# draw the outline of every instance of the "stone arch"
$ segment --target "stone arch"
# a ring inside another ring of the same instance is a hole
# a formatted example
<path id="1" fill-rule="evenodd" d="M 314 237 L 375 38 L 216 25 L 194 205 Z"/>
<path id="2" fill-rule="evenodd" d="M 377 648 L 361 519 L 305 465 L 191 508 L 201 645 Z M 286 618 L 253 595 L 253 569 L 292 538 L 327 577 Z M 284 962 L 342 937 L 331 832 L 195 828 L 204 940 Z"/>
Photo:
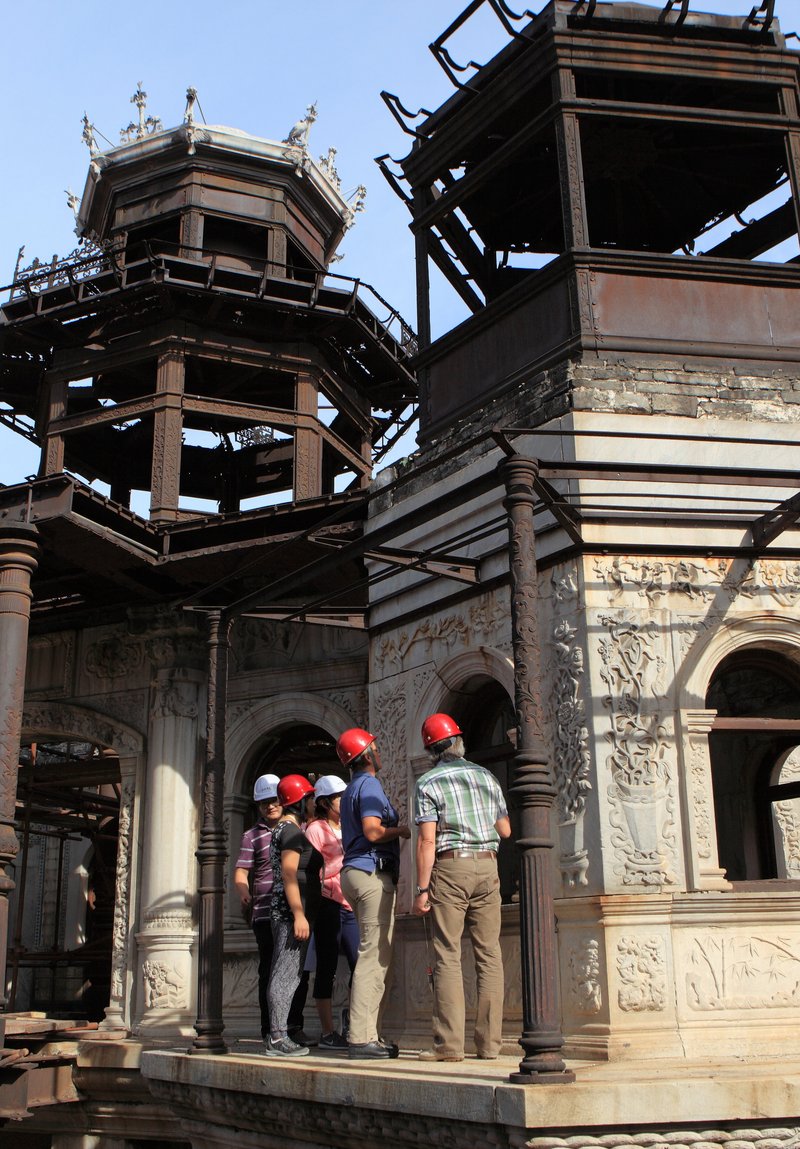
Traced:
<path id="1" fill-rule="evenodd" d="M 77 735 L 117 751 L 120 758 L 138 756 L 143 752 L 145 739 L 140 732 L 114 719 L 87 708 L 58 702 L 26 704 L 23 712 L 22 725 L 23 738 L 32 735 Z"/>
<path id="2" fill-rule="evenodd" d="M 344 708 L 324 697 L 310 693 L 295 693 L 266 699 L 258 703 L 237 718 L 226 733 L 226 795 L 236 795 L 240 793 L 253 749 L 262 738 L 279 728 L 300 722 L 318 726 L 336 738 L 344 729 L 354 724 L 354 719 Z"/>
<path id="3" fill-rule="evenodd" d="M 700 639 L 679 672 L 678 687 L 679 705 L 681 709 L 703 707 L 708 687 L 715 668 L 729 655 L 750 647 L 775 650 L 800 666 L 800 620 L 773 612 L 762 612 L 723 623 L 719 628 Z"/>
<path id="4" fill-rule="evenodd" d="M 461 690 L 470 679 L 481 676 L 499 683 L 513 700 L 515 695 L 513 659 L 510 655 L 486 646 L 482 646 L 455 655 L 437 669 L 428 689 L 419 700 L 412 721 L 409 745 L 419 745 L 419 731 L 426 715 L 445 709 L 450 694 Z M 421 752 L 412 756 L 412 761 L 428 762 Z"/>
<path id="5" fill-rule="evenodd" d="M 727 656 L 749 649 L 771 650 L 800 665 L 800 627 L 797 619 L 771 612 L 759 612 L 725 622 L 716 629 L 701 637 L 678 672 L 676 696 L 677 700 L 676 733 L 680 765 L 680 782 L 684 835 L 687 888 L 691 890 L 731 889 L 724 870 L 719 864 L 709 739 L 715 711 L 706 709 L 706 695 L 714 671 Z"/>

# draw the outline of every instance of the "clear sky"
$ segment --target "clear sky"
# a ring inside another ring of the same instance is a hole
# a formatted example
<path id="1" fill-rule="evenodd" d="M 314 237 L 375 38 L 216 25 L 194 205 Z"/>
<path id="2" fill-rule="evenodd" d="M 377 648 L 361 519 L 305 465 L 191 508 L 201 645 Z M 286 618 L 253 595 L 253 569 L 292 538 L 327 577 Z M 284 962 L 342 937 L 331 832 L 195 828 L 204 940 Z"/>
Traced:
<path id="1" fill-rule="evenodd" d="M 113 0 L 35 0 L 27 4 L 2 0 L 3 35 L 0 47 L 0 96 L 4 110 L 3 179 L 0 218 L 0 286 L 11 282 L 20 245 L 25 244 L 24 263 L 68 254 L 78 244 L 65 190 L 83 191 L 89 154 L 80 137 L 83 112 L 113 145 L 137 111 L 130 101 L 139 80 L 148 94 L 148 111 L 169 128 L 182 122 L 187 86 L 195 86 L 206 122 L 235 127 L 265 138 L 282 139 L 314 100 L 319 108 L 308 146 L 315 157 L 337 147 L 336 163 L 346 194 L 362 182 L 368 187 L 366 209 L 341 246 L 346 257 L 334 270 L 369 281 L 416 327 L 413 248 L 406 209 L 389 188 L 372 160 L 379 155 L 404 156 L 411 144 L 378 96 L 382 88 L 396 94 L 408 109 L 436 108 L 454 89 L 426 46 L 466 7 L 466 0 L 229 0 L 225 6 L 214 0 L 138 0 L 124 5 Z M 454 55 L 484 61 L 508 39 L 486 3 L 467 31 L 452 43 Z M 12 433 L 0 428 L 0 483 L 17 482 L 35 470 L 39 452 Z M 463 307 L 446 285 L 438 284 L 434 293 L 434 335 L 463 318 Z M 754 0 L 691 0 L 690 10 L 747 15 Z M 785 34 L 800 26 L 800 0 L 777 0 L 776 13 Z M 529 1 L 528 8 L 540 12 L 544 0 Z"/>

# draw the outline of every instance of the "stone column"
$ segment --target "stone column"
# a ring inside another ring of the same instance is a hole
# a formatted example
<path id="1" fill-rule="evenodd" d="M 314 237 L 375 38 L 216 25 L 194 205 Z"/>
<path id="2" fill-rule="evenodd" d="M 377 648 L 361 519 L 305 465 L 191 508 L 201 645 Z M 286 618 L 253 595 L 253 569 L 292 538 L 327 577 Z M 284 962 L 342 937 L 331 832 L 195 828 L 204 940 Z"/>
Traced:
<path id="1" fill-rule="evenodd" d="M 226 1046 L 222 1036 L 224 1025 L 222 1014 L 223 986 L 223 935 L 226 847 L 223 818 L 226 706 L 230 619 L 221 611 L 210 611 L 209 616 L 207 725 L 205 762 L 202 791 L 203 818 L 197 857 L 200 867 L 199 949 L 196 1035 L 192 1052 L 225 1054 Z"/>
<path id="2" fill-rule="evenodd" d="M 504 503 L 508 516 L 511 587 L 512 638 L 515 668 L 515 703 L 518 728 L 518 740 L 511 794 L 521 807 L 521 837 L 516 844 L 520 852 L 520 933 L 522 968 L 523 1032 L 520 1041 L 525 1053 L 518 1072 L 509 1076 L 517 1083 L 557 1083 L 574 1081 L 574 1074 L 567 1072 L 561 1056 L 563 1037 L 561 1033 L 557 946 L 551 882 L 552 856 L 551 818 L 556 792 L 542 731 L 540 653 L 538 629 L 538 576 L 535 552 L 534 511 L 534 483 L 539 471 L 537 462 L 513 455 L 500 464 L 499 471 L 507 492 Z"/>
<path id="3" fill-rule="evenodd" d="M 177 519 L 180 490 L 181 458 L 183 422 L 182 408 L 185 373 L 185 357 L 182 349 L 175 349 L 162 353 L 158 359 L 154 413 L 150 516 L 152 521 L 173 521 Z"/>
<path id="4" fill-rule="evenodd" d="M 138 761 L 137 757 L 120 757 L 121 790 L 119 816 L 119 831 L 116 870 L 111 969 L 110 1000 L 99 1028 L 104 1030 L 128 1028 L 130 1024 L 131 971 L 133 967 L 130 926 L 132 917 L 131 898 L 131 878 L 133 862 L 134 824 L 134 801 Z"/>
<path id="5" fill-rule="evenodd" d="M 192 955 L 195 935 L 192 908 L 195 890 L 195 872 L 191 853 L 198 827 L 198 790 L 197 764 L 202 741 L 203 671 L 174 665 L 158 669 L 153 683 L 149 730 L 144 815 L 142 822 L 143 860 L 140 893 L 142 930 L 138 935 L 142 998 L 138 1006 L 139 1029 L 167 1035 L 192 1033 Z"/>
<path id="6" fill-rule="evenodd" d="M 14 823 L 27 652 L 27 643 L 32 596 L 31 579 L 37 567 L 37 531 L 34 526 L 21 523 L 15 526 L 7 526 L 0 537 L 0 663 L 0 971 L 4 975 L 0 989 L 0 1010 L 5 1011 L 5 972 L 8 940 L 9 896 L 15 885 L 6 869 L 16 860 L 18 844 Z M 0 1046 L 4 1037 L 5 1021 L 0 1015 Z"/>
<path id="7" fill-rule="evenodd" d="M 688 889 L 692 891 L 728 890 L 732 887 L 719 863 L 715 823 L 713 789 L 709 743 L 709 735 L 717 712 L 713 710 L 685 710 L 680 713 L 676 740 L 681 762 L 683 820 L 685 829 L 686 853 L 685 863 Z"/>
<path id="8" fill-rule="evenodd" d="M 294 498 L 299 500 L 317 497 L 321 492 L 322 458 L 322 444 L 321 437 L 317 429 L 298 426 L 295 431 L 294 448 L 294 474 L 293 478 Z M 297 376 L 295 391 L 295 408 L 298 414 L 318 417 L 319 394 L 316 380 L 308 374 L 301 372 Z"/>

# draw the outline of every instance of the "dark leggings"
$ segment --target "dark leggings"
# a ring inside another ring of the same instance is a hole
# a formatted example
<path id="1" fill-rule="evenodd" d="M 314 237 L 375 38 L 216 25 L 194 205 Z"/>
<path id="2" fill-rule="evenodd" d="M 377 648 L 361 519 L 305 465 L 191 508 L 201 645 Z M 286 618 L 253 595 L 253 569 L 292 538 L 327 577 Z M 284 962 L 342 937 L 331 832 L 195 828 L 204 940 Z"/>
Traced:
<path id="1" fill-rule="evenodd" d="M 270 1019 L 268 990 L 273 953 L 273 937 L 271 921 L 267 919 L 252 923 L 259 954 L 258 977 L 258 991 L 262 1038 L 266 1039 L 270 1032 Z M 294 994 L 288 1016 L 288 1027 L 291 1032 L 303 1028 L 303 1015 L 307 997 L 309 977 L 304 972 Z"/>
<path id="2" fill-rule="evenodd" d="M 316 951 L 316 970 L 313 994 L 314 1000 L 326 1000 L 332 997 L 334 979 L 340 951 L 344 954 L 352 976 L 358 955 L 359 939 L 358 926 L 353 912 L 330 898 L 322 897 L 314 928 L 314 935 Z"/>

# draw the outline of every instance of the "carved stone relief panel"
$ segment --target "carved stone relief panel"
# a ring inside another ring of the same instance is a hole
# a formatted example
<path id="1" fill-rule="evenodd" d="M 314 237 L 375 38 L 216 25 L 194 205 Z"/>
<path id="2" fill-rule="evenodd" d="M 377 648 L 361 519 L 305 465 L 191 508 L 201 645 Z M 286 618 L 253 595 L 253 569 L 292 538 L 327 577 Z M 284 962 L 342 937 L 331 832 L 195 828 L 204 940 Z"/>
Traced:
<path id="1" fill-rule="evenodd" d="M 772 803 L 776 858 L 779 877 L 789 879 L 800 879 L 800 798 L 788 799 Z M 775 781 L 783 784 L 800 779 L 800 749 L 795 748 L 785 760 Z"/>
<path id="2" fill-rule="evenodd" d="M 258 1005 L 258 955 L 238 954 L 226 957 L 223 964 L 223 1011 L 251 1010 Z"/>
<path id="3" fill-rule="evenodd" d="M 133 817 L 134 785 L 132 780 L 128 780 L 122 786 L 120 803 L 114 911 L 112 934 L 111 1000 L 113 1007 L 121 1013 L 124 994 L 127 968 L 127 941 L 129 925 L 131 878 L 131 853 L 132 847 L 131 832 Z"/>
<path id="4" fill-rule="evenodd" d="M 165 1009 L 173 1010 L 186 1008 L 188 1004 L 188 996 L 185 976 L 174 964 L 164 960 L 148 959 L 141 964 L 144 984 L 144 999 L 145 1009 L 149 1011 Z"/>
<path id="5" fill-rule="evenodd" d="M 594 571 L 606 588 L 609 603 L 619 603 L 626 597 L 642 599 L 653 606 L 664 605 L 662 601 L 667 596 L 677 595 L 698 603 L 707 603 L 713 599 L 721 587 L 725 572 L 718 561 L 708 562 L 700 559 L 617 556 L 612 559 L 599 558 L 594 561 Z"/>
<path id="6" fill-rule="evenodd" d="M 131 640 L 127 635 L 117 634 L 104 637 L 92 643 L 87 647 L 85 657 L 85 672 L 91 677 L 106 680 L 129 679 L 144 667 L 145 653 L 143 644 L 137 640 Z"/>
<path id="7" fill-rule="evenodd" d="M 147 726 L 147 706 L 148 698 L 146 690 L 128 690 L 121 688 L 118 693 L 99 695 L 95 695 L 92 700 L 93 708 L 102 714 L 122 722 L 126 725 L 144 733 Z"/>
<path id="8" fill-rule="evenodd" d="M 586 938 L 569 946 L 566 959 L 569 975 L 566 983 L 567 1007 L 572 1014 L 586 1016 L 596 1015 L 601 1011 L 603 1000 L 602 994 L 600 944 L 596 938 Z"/>
<path id="9" fill-rule="evenodd" d="M 667 1002 L 667 975 L 665 946 L 664 939 L 657 935 L 646 937 L 638 935 L 629 935 L 620 938 L 617 944 L 616 969 L 619 982 L 617 996 L 619 1008 L 626 1012 L 653 1012 L 665 1010 Z"/>
<path id="10" fill-rule="evenodd" d="M 597 615 L 597 621 L 607 634 L 599 643 L 600 664 L 599 675 L 607 690 L 602 702 L 609 714 L 610 728 L 605 735 L 611 752 L 605 757 L 610 780 L 607 790 L 615 871 L 625 885 L 660 887 L 674 883 L 677 851 L 676 802 L 674 770 L 671 764 L 668 721 L 664 711 L 664 692 L 662 677 L 665 661 L 660 648 L 661 625 L 656 620 L 625 611 Z"/>
<path id="11" fill-rule="evenodd" d="M 409 631 L 385 635 L 378 642 L 374 652 L 376 677 L 386 677 L 419 663 L 420 657 L 429 658 L 436 650 L 439 654 L 448 653 L 471 645 L 490 644 L 500 647 L 509 645 L 510 637 L 507 607 L 503 606 L 494 595 L 483 595 L 465 609 L 465 613 L 455 613 L 424 620 Z"/>
<path id="12" fill-rule="evenodd" d="M 768 936 L 766 931 L 709 930 L 691 939 L 685 976 L 685 991 L 688 1008 L 696 1012 L 791 1009 L 795 1011 L 800 1002 L 800 930 L 782 927 L 779 936 Z"/>
<path id="13" fill-rule="evenodd" d="M 561 847 L 560 864 L 563 881 L 568 888 L 588 885 L 589 855 L 584 843 L 583 827 L 587 792 L 591 790 L 591 758 L 584 702 L 580 693 L 581 680 L 584 674 L 584 655 L 578 630 L 563 617 L 555 622 L 549 647 L 550 656 L 545 676 L 549 684 L 549 720 L 557 794 L 557 804 Z"/>
<path id="14" fill-rule="evenodd" d="M 404 683 L 382 690 L 376 690 L 374 701 L 375 724 L 380 740 L 381 758 L 383 763 L 382 782 L 387 793 L 398 812 L 401 822 L 408 822 L 408 757 L 406 741 L 406 696 Z"/>
<path id="15" fill-rule="evenodd" d="M 72 632 L 52 635 L 36 635 L 29 638 L 26 671 L 26 697 L 46 696 L 52 698 L 63 697 L 71 693 L 75 645 L 75 638 Z"/>
<path id="16" fill-rule="evenodd" d="M 325 696 L 344 711 L 350 715 L 354 724 L 363 728 L 369 728 L 369 700 L 367 687 L 338 692 L 327 691 Z"/>

